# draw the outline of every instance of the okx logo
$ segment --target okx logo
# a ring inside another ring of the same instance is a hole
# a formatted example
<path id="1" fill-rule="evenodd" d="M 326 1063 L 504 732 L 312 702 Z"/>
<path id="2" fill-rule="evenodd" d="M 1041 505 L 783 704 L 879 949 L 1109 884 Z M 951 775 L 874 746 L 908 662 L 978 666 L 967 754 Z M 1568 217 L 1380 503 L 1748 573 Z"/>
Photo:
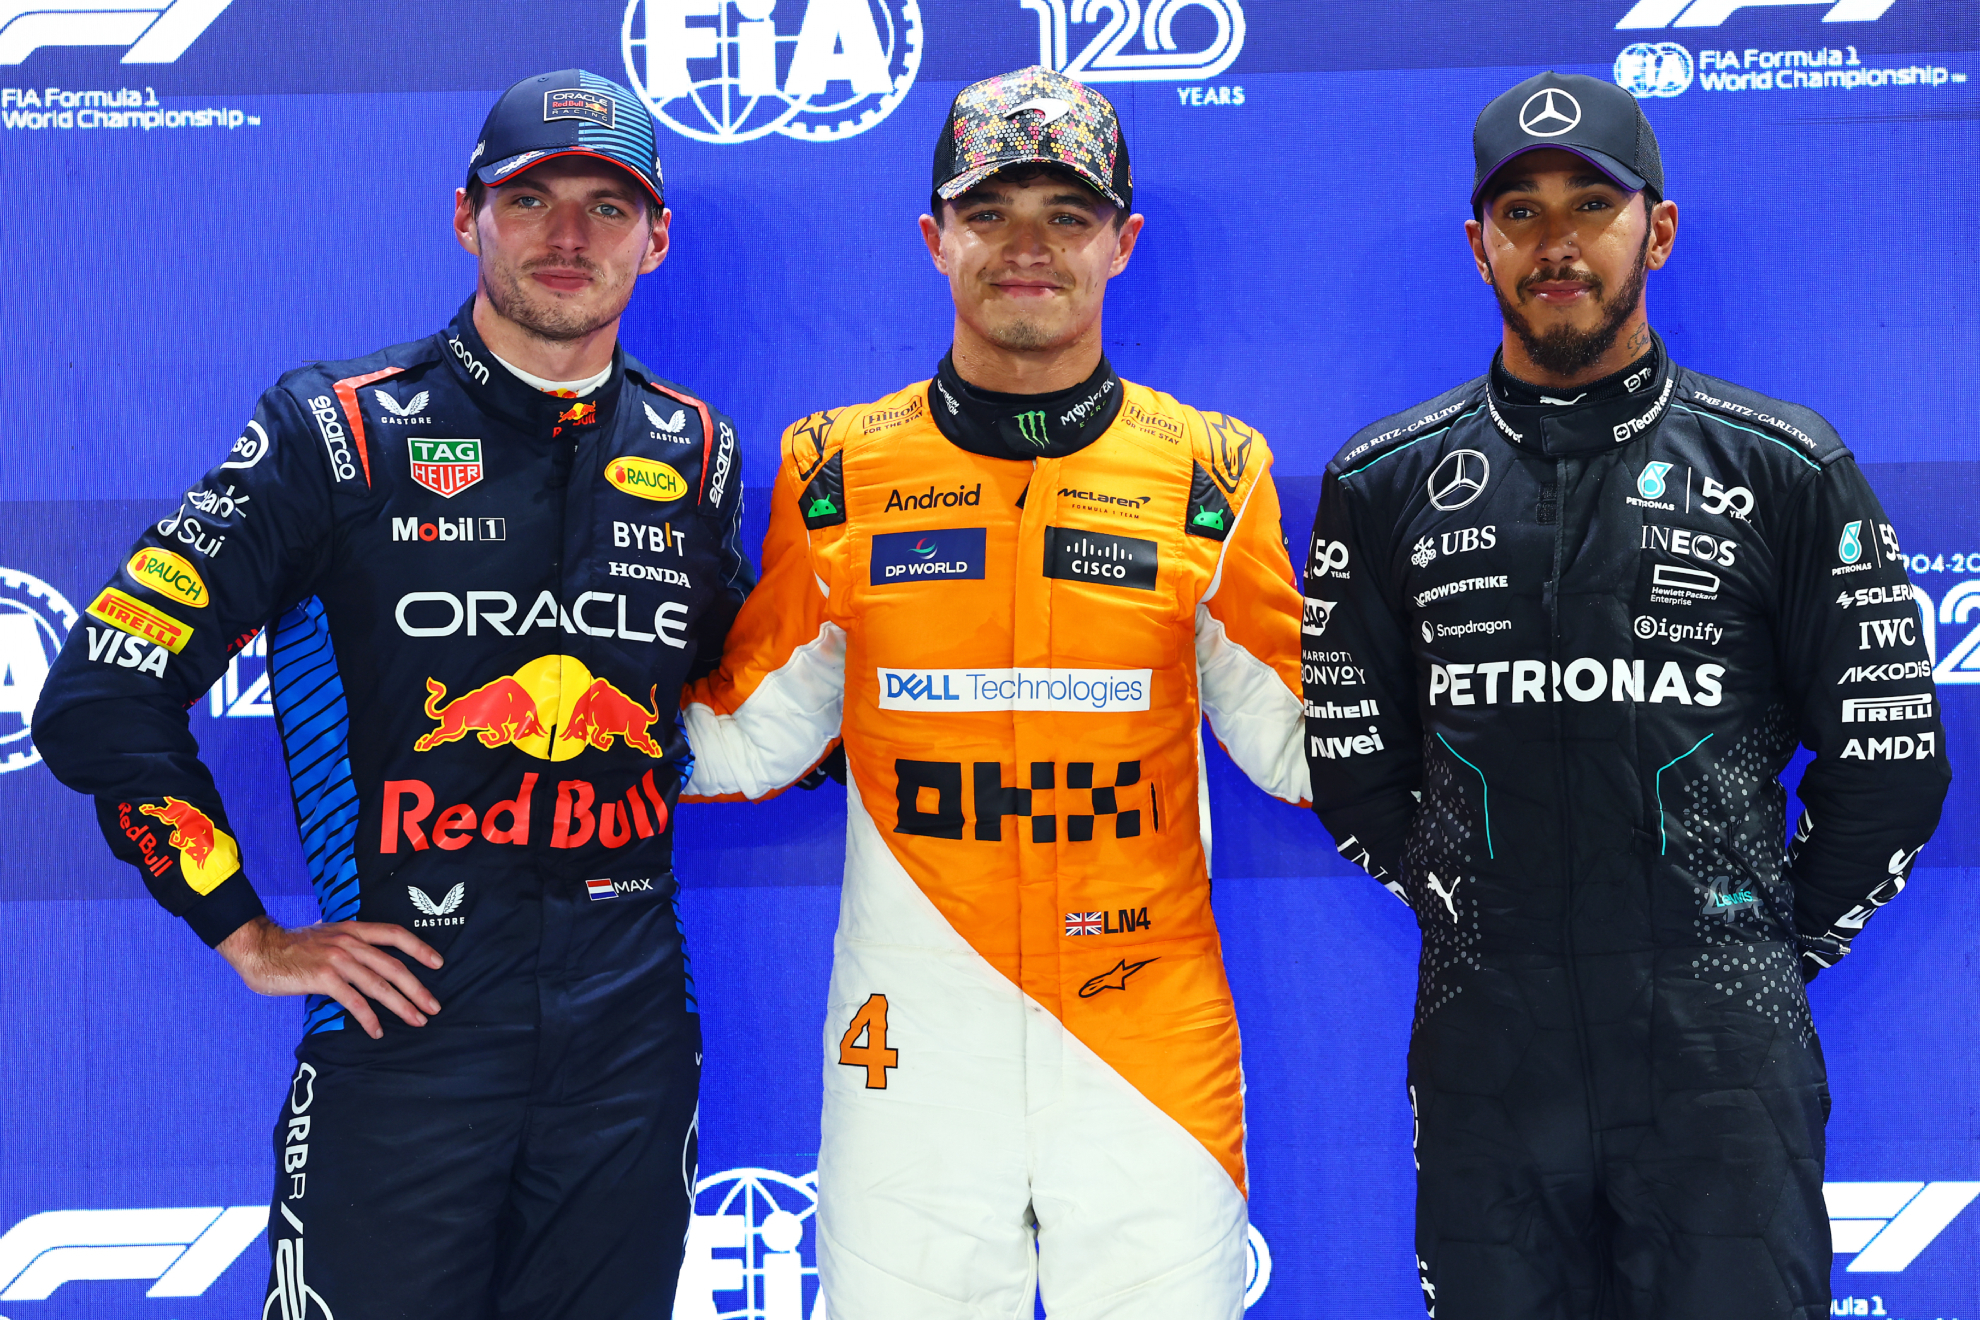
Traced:
<path id="1" fill-rule="evenodd" d="M 0 1302 L 44 1301 L 65 1283 L 80 1280 L 156 1280 L 144 1295 L 157 1299 L 201 1296 L 259 1235 L 269 1219 L 267 1205 L 223 1207 L 56 1210 L 32 1215 L 15 1224 L 0 1240 Z"/>
<path id="2" fill-rule="evenodd" d="M 18 65 L 38 48 L 68 46 L 126 46 L 121 64 L 173 64 L 226 8 L 232 0 L 136 0 L 97 7 L 52 0 L 41 3 L 30 0 L 26 3 L 0 5 L 0 65 Z"/>
<path id="3" fill-rule="evenodd" d="M 1023 8 L 1037 14 L 1040 62 L 1084 83 L 1199 80 L 1213 77 L 1227 70 L 1243 49 L 1247 26 L 1241 0 L 1147 0 L 1137 0 L 1019 0 Z"/>
<path id="4" fill-rule="evenodd" d="M 629 82 L 661 122 L 685 136 L 709 143 L 738 144 L 776 133 L 803 141 L 833 141 L 861 134 L 884 120 L 909 93 L 923 54 L 918 0 L 754 0 L 629 0 L 622 24 L 622 51 Z"/>

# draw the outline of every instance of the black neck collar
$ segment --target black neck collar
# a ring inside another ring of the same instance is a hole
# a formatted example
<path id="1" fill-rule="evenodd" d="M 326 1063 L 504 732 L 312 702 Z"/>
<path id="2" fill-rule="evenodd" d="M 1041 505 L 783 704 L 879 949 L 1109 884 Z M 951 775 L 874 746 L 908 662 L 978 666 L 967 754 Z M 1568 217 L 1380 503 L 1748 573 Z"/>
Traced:
<path id="1" fill-rule="evenodd" d="M 546 394 L 520 379 L 498 361 L 479 335 L 473 320 L 474 298 L 470 296 L 441 335 L 442 349 L 455 373 L 478 406 L 505 419 L 528 434 L 541 433 L 574 441 L 582 435 L 601 433 L 611 425 L 627 360 L 622 345 L 614 346 L 611 376 L 582 400 Z"/>
<path id="2" fill-rule="evenodd" d="M 1636 439 L 1651 430 L 1667 412 L 1676 374 L 1661 339 L 1653 333 L 1651 350 L 1620 371 L 1572 391 L 1554 390 L 1519 380 L 1505 369 L 1501 353 L 1494 353 L 1485 400 L 1493 426 L 1513 445 L 1549 457 L 1596 452 Z"/>
<path id="3" fill-rule="evenodd" d="M 1026 395 L 991 392 L 969 385 L 956 373 L 951 354 L 945 354 L 931 383 L 929 405 L 934 422 L 948 440 L 967 451 L 994 458 L 1023 460 L 1070 455 L 1090 444 L 1112 424 L 1122 405 L 1123 385 L 1104 355 L 1091 376 L 1074 387 L 1048 394 Z"/>

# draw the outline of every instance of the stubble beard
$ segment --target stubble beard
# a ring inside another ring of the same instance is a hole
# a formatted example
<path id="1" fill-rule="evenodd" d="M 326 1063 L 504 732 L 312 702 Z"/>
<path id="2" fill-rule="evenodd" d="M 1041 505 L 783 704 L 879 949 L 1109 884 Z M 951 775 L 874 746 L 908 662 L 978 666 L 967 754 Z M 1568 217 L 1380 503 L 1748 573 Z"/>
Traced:
<path id="1" fill-rule="evenodd" d="M 1639 309 L 1647 277 L 1647 250 L 1650 234 L 1647 227 L 1631 273 L 1612 298 L 1603 300 L 1600 279 L 1593 281 L 1591 292 L 1598 307 L 1605 308 L 1603 318 L 1596 326 L 1585 331 L 1563 323 L 1537 335 L 1526 317 L 1507 297 L 1494 278 L 1492 285 L 1505 325 L 1517 336 L 1530 360 L 1544 372 L 1561 377 L 1574 377 L 1596 364 L 1613 347 L 1622 327 Z M 1528 280 L 1535 283 L 1542 276 L 1538 271 Z"/>
<path id="2" fill-rule="evenodd" d="M 488 299 L 499 314 L 533 336 L 552 343 L 566 343 L 584 338 L 620 317 L 629 298 L 629 283 L 615 287 L 606 268 L 583 260 L 573 263 L 539 263 L 535 266 L 492 272 L 487 284 Z M 532 269 L 571 269 L 574 265 L 592 276 L 591 297 L 585 304 L 565 304 L 545 291 L 533 290 L 525 283 Z"/>

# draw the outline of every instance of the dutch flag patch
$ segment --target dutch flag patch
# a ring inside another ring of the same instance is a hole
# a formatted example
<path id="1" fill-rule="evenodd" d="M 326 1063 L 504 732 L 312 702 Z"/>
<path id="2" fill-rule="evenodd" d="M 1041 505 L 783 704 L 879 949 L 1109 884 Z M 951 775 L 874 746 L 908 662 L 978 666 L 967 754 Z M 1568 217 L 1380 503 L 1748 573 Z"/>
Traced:
<path id="1" fill-rule="evenodd" d="M 616 897 L 616 892 L 613 882 L 609 879 L 594 879 L 586 881 L 586 890 L 593 901 L 612 899 Z"/>

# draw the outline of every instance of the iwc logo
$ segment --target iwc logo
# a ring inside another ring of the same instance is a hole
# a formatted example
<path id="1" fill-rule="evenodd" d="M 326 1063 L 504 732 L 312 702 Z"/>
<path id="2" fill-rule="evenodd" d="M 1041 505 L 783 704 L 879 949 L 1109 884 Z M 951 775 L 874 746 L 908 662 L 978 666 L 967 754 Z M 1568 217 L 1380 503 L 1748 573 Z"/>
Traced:
<path id="1" fill-rule="evenodd" d="M 31 717 L 50 667 L 77 618 L 77 610 L 52 586 L 26 573 L 0 567 L 0 772 L 18 770 L 37 764 L 41 758 L 31 739 Z"/>
<path id="2" fill-rule="evenodd" d="M 661 122 L 689 138 L 717 144 L 741 144 L 773 133 L 808 141 L 836 141 L 870 130 L 897 108 L 912 86 L 921 62 L 923 34 L 917 0 L 807 0 L 800 5 L 774 0 L 629 0 L 622 24 L 622 51 L 629 82 Z"/>

